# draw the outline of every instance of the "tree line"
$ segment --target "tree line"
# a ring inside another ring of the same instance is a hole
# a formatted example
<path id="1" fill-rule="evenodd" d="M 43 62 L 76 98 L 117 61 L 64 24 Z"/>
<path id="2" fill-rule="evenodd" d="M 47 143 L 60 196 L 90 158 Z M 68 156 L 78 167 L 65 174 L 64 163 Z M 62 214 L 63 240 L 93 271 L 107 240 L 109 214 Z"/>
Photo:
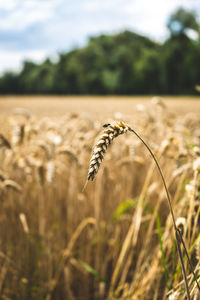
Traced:
<path id="1" fill-rule="evenodd" d="M 17 73 L 11 72 L 5 72 L 0 79 L 0 94 L 120 94 L 194 94 L 196 85 L 200 84 L 200 26 L 194 12 L 190 12 L 180 8 L 168 19 L 169 38 L 161 44 L 148 38 L 130 31 L 126 31 L 113 35 L 102 35 L 90 38 L 87 45 L 82 48 L 77 48 L 65 53 L 60 53 L 56 63 L 48 59 L 39 64 L 29 61 L 25 61 L 21 71 Z"/>

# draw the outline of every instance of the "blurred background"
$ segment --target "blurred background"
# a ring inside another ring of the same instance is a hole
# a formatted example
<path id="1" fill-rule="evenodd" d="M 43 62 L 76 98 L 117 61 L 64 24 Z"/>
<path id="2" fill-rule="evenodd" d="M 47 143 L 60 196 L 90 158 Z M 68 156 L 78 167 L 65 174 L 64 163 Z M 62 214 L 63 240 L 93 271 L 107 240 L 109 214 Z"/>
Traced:
<path id="1" fill-rule="evenodd" d="M 117 0 L 113 1 L 87 0 L 76 0 L 72 2 L 63 0 L 8 0 L 0 2 L 0 94 L 7 94 L 156 94 L 196 94 L 200 80 L 200 8 L 198 0 L 154 0 L 150 1 L 142 0 Z"/>

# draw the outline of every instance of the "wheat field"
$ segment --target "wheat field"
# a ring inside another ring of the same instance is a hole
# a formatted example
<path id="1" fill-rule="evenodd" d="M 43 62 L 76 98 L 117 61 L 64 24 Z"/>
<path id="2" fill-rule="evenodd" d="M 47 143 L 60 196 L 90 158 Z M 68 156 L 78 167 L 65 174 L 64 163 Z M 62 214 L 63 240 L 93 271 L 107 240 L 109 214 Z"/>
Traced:
<path id="1" fill-rule="evenodd" d="M 170 193 L 177 225 L 181 232 L 198 279 L 200 272 L 200 98 L 138 97 L 134 98 L 110 97 L 0 97 L 0 291 L 0 299 L 6 300 L 10 299 L 19 300 L 31 299 L 44 300 L 91 300 L 112 299 L 129 300 L 184 299 L 185 293 L 184 284 L 177 252 L 172 222 L 164 189 L 154 162 L 140 140 L 129 132 L 117 138 L 109 147 L 94 180 L 83 189 L 87 176 L 93 147 L 102 131 L 102 126 L 115 120 L 126 122 L 139 133 L 151 148 L 161 167 Z M 182 248 L 188 280 L 191 299 L 199 299 L 200 295 Z"/>

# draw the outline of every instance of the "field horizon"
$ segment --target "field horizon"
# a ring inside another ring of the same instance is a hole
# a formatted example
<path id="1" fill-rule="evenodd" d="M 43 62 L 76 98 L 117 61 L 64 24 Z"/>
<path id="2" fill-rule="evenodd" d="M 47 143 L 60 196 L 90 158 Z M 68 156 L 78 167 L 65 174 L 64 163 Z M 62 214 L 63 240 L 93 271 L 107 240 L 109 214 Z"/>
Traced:
<path id="1" fill-rule="evenodd" d="M 23 107 L 31 111 L 31 113 L 37 114 L 41 116 L 49 114 L 51 116 L 62 114 L 69 112 L 83 113 L 82 112 L 94 113 L 97 118 L 96 112 L 100 111 L 108 116 L 114 112 L 118 112 L 131 114 L 135 112 L 138 104 L 144 105 L 147 107 L 151 105 L 152 98 L 158 98 L 163 100 L 171 111 L 176 110 L 177 113 L 194 112 L 200 111 L 200 96 L 154 96 L 156 97 L 148 96 L 53 96 L 28 96 L 25 95 L 21 96 L 0 96 L 0 115 L 12 113 L 12 109 L 16 107 Z"/>

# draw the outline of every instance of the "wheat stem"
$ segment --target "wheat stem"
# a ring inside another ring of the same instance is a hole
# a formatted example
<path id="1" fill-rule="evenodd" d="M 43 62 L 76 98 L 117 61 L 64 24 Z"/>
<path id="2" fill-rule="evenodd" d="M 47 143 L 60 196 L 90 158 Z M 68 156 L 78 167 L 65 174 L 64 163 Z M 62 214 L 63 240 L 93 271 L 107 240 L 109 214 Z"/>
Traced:
<path id="1" fill-rule="evenodd" d="M 172 207 L 172 206 L 168 189 L 165 181 L 164 176 L 161 169 L 159 164 L 155 156 L 150 148 L 144 140 L 131 128 L 129 128 L 129 131 L 133 132 L 140 140 L 143 143 L 150 153 L 152 157 L 155 162 L 161 177 L 166 193 L 170 211 L 172 218 L 174 229 L 175 230 L 176 242 L 180 260 L 181 262 L 181 266 L 184 280 L 186 292 L 187 294 L 188 300 L 191 300 L 190 295 L 186 273 L 182 254 L 179 240 L 180 240 L 179 236 L 180 236 L 179 230 L 178 229 L 176 225 L 174 214 Z M 188 254 L 187 257 L 191 266 L 190 260 Z M 185 245 L 184 243 L 184 245 L 185 250 L 187 254 L 187 251 Z M 183 241 L 182 236 L 181 238 L 181 242 Z M 195 278 L 196 280 L 196 275 Z"/>
<path id="2" fill-rule="evenodd" d="M 131 128 L 129 128 L 129 131 L 133 132 L 140 140 L 143 143 L 150 153 L 152 157 L 155 162 L 161 177 L 166 193 L 169 206 L 171 215 L 172 217 L 174 229 L 175 230 L 176 242 L 180 260 L 181 262 L 181 266 L 184 279 L 185 287 L 187 294 L 188 299 L 190 299 L 190 295 L 189 290 L 188 283 L 187 279 L 184 265 L 183 258 L 180 246 L 180 242 L 182 243 L 186 254 L 187 259 L 189 263 L 191 271 L 192 272 L 198 288 L 200 291 L 200 287 L 197 280 L 196 275 L 194 272 L 193 268 L 185 243 L 179 230 L 176 225 L 174 214 L 172 207 L 171 201 L 168 189 L 165 181 L 164 176 L 161 169 L 159 164 L 155 156 L 148 145 L 146 143 L 136 132 L 136 131 Z"/>
<path id="3" fill-rule="evenodd" d="M 97 142 L 94 147 L 92 156 L 90 162 L 90 166 L 86 183 L 84 189 L 89 179 L 93 180 L 99 169 L 101 163 L 106 152 L 107 148 L 111 143 L 115 137 L 128 131 L 134 133 L 144 145 L 150 153 L 157 167 L 163 183 L 167 198 L 170 212 L 172 219 L 175 232 L 176 242 L 182 270 L 185 286 L 187 297 L 190 300 L 190 295 L 187 277 L 184 265 L 183 257 L 180 245 L 182 243 L 192 272 L 197 285 L 200 291 L 200 288 L 190 260 L 189 255 L 182 237 L 180 232 L 176 225 L 175 218 L 168 189 L 166 184 L 165 179 L 159 164 L 155 156 L 150 148 L 145 141 L 141 138 L 139 134 L 128 125 L 120 121 L 117 121 L 112 124 L 105 124 L 103 127 L 105 128 L 102 134 Z"/>

